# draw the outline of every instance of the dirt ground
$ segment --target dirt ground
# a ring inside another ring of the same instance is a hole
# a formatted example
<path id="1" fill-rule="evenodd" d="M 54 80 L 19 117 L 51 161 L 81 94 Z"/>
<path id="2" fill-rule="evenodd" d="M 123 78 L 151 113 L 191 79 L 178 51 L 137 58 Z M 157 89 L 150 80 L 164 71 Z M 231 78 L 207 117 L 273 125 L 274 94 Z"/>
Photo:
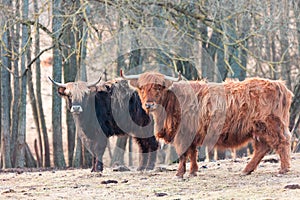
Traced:
<path id="1" fill-rule="evenodd" d="M 123 172 L 117 172 L 110 168 L 105 168 L 102 174 L 98 173 L 91 173 L 89 169 L 78 169 L 38 171 L 22 170 L 0 171 L 0 199 L 91 199 L 281 199 L 300 199 L 300 154 L 292 154 L 292 169 L 288 174 L 279 176 L 277 173 L 279 166 L 277 155 L 271 155 L 264 158 L 257 170 L 250 175 L 241 177 L 240 173 L 250 158 L 235 159 L 237 160 L 230 159 L 222 161 L 210 162 L 199 162 L 199 171 L 197 177 L 189 178 L 186 176 L 181 180 L 174 178 L 176 168 L 177 164 L 162 167 L 149 172 L 138 172 L 134 170 Z"/>

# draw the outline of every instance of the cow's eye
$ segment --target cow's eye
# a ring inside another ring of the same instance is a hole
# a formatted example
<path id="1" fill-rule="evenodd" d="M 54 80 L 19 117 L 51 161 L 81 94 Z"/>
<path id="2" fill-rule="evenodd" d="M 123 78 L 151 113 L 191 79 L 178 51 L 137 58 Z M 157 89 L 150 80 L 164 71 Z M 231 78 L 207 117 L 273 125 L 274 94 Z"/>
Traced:
<path id="1" fill-rule="evenodd" d="M 72 96 L 70 95 L 69 94 L 68 99 L 71 103 L 72 101 Z"/>
<path id="2" fill-rule="evenodd" d="M 162 88 L 159 86 L 158 86 L 154 88 L 156 91 L 161 91 Z"/>

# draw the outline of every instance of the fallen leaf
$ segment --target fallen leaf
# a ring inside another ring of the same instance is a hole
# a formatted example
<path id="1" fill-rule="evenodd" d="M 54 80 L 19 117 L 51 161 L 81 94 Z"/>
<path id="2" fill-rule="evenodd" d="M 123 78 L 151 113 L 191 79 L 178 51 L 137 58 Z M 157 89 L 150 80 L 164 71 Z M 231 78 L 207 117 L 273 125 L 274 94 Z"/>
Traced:
<path id="1" fill-rule="evenodd" d="M 102 181 L 101 180 L 101 184 L 108 184 L 113 183 L 117 184 L 119 182 L 115 180 L 110 180 L 104 181 L 106 180 Z"/>
<path id="2" fill-rule="evenodd" d="M 11 189 L 9 189 L 1 193 L 4 194 L 11 193 L 15 193 L 15 190 Z"/>
<path id="3" fill-rule="evenodd" d="M 159 197 L 167 196 L 167 193 L 159 192 L 160 193 L 155 193 L 156 196 Z"/>
<path id="4" fill-rule="evenodd" d="M 283 188 L 286 189 L 300 189 L 300 185 L 298 184 L 289 184 L 291 185 L 287 185 Z"/>

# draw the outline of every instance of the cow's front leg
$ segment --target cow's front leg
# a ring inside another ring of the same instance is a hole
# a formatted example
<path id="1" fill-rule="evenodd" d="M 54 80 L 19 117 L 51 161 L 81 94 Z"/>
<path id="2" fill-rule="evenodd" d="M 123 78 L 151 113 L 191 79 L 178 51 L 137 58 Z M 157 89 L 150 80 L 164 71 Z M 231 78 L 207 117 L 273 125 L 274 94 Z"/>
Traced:
<path id="1" fill-rule="evenodd" d="M 159 146 L 158 142 L 154 136 L 153 136 L 149 138 L 147 138 L 147 142 L 149 143 L 149 148 L 148 153 L 149 151 L 147 165 L 146 170 L 153 170 L 155 166 L 157 154 L 157 149 L 158 151 Z"/>
<path id="2" fill-rule="evenodd" d="M 102 172 L 103 170 L 103 165 L 102 161 L 101 161 L 97 159 L 96 166 L 96 167 L 97 172 Z"/>
<path id="3" fill-rule="evenodd" d="M 103 163 L 100 161 L 95 157 L 93 157 L 93 163 L 91 172 L 102 172 L 103 170 Z"/>
<path id="4" fill-rule="evenodd" d="M 148 157 L 148 151 L 149 153 L 147 141 L 145 138 L 134 138 L 136 141 L 139 147 L 140 154 L 139 159 L 139 165 L 137 169 L 137 171 L 142 171 L 146 168 Z"/>
<path id="5" fill-rule="evenodd" d="M 96 159 L 97 161 L 96 157 L 93 157 L 92 166 L 91 172 L 95 172 L 96 170 L 96 161 L 97 163 Z"/>
<path id="6" fill-rule="evenodd" d="M 102 147 L 97 149 L 94 151 L 99 153 L 95 156 L 97 157 L 94 157 L 93 161 L 93 165 L 92 172 L 102 172 L 103 170 L 103 155 L 106 147 L 106 143 L 102 146 L 100 146 Z"/>
<path id="7" fill-rule="evenodd" d="M 179 157 L 179 164 L 176 175 L 177 178 L 183 178 L 184 173 L 185 175 L 186 169 L 186 153 L 185 153 Z"/>

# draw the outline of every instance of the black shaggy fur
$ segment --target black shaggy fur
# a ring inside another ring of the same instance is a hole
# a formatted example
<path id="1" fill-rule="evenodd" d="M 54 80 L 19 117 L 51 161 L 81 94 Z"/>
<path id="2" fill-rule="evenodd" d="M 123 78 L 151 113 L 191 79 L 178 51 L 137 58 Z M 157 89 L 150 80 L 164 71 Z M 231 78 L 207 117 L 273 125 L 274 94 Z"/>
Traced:
<path id="1" fill-rule="evenodd" d="M 139 146 L 142 154 L 138 170 L 142 170 L 146 169 L 149 170 L 154 168 L 156 157 L 156 151 L 158 148 L 158 144 L 153 133 L 153 125 L 150 117 L 142 108 L 140 99 L 137 93 L 129 88 L 127 81 L 122 80 L 111 83 L 106 83 L 104 89 L 96 93 L 95 100 L 95 108 L 97 119 L 103 132 L 107 138 L 116 135 L 116 136 L 130 134 L 135 140 Z M 95 170 L 102 170 L 101 168 Z"/>

